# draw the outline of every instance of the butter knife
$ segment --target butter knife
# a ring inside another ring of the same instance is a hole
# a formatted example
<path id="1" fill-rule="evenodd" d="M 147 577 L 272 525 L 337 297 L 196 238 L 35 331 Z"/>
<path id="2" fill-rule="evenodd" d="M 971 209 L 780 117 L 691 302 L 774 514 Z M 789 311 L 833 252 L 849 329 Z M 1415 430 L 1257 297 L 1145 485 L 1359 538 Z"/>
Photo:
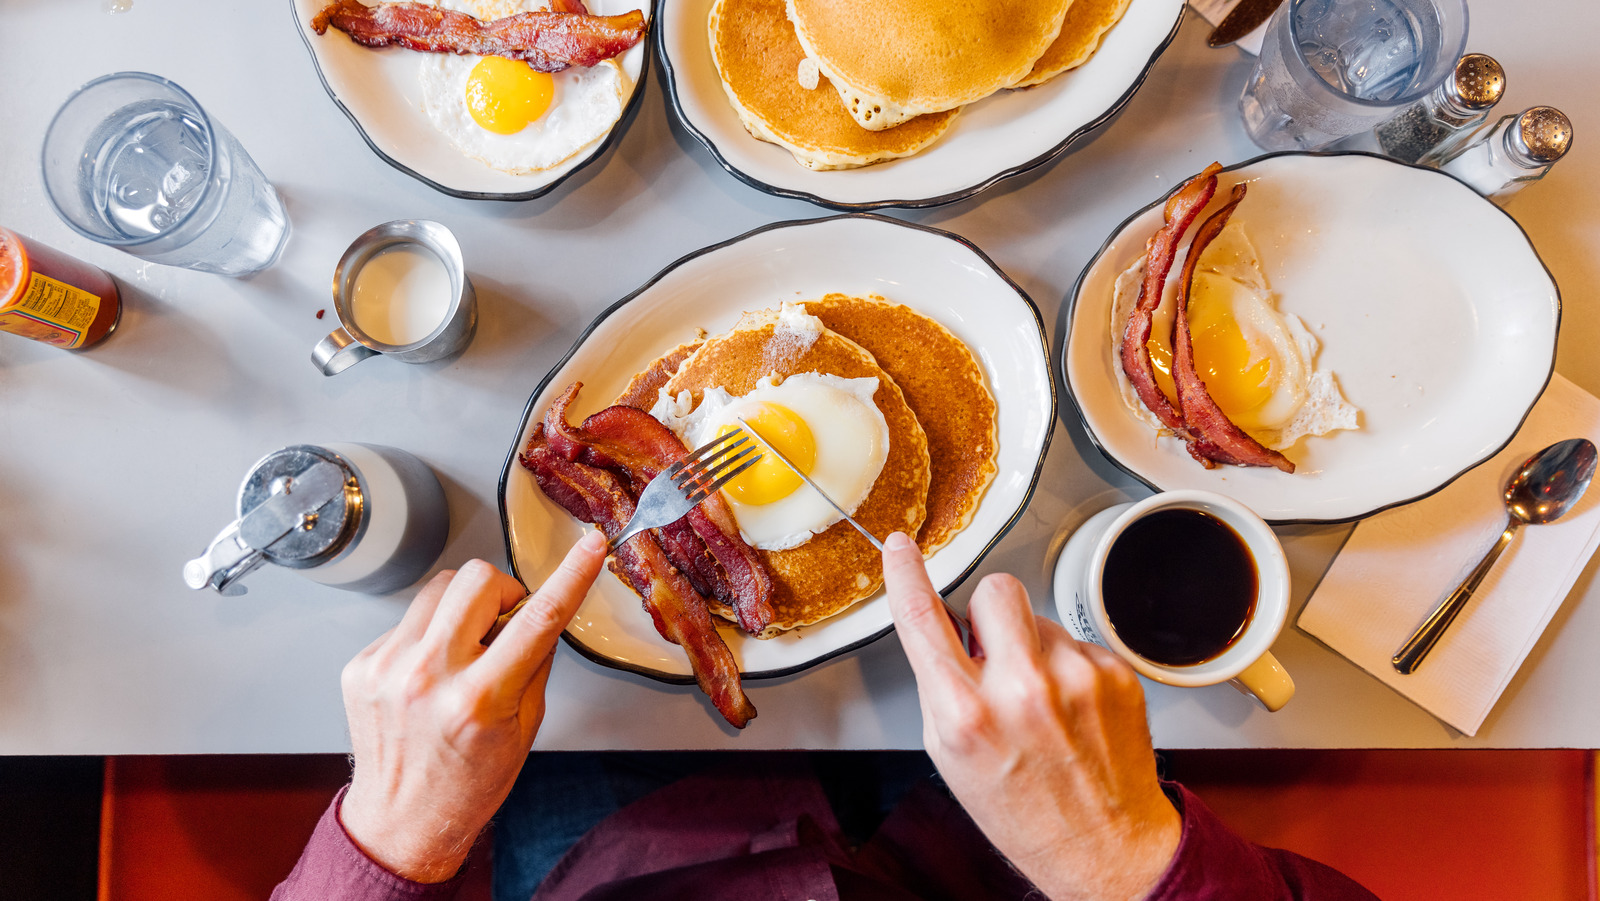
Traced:
<path id="1" fill-rule="evenodd" d="M 875 547 L 882 554 L 883 543 L 860 524 L 805 473 L 775 447 L 769 443 L 742 417 L 735 417 L 749 434 L 777 459 L 793 472 L 812 489 Z M 980 659 L 983 655 L 982 648 L 968 620 L 960 614 L 940 595 L 940 601 L 963 640 L 969 656 Z"/>
<path id="2" fill-rule="evenodd" d="M 1232 44 L 1256 29 L 1270 18 L 1273 13 L 1281 4 L 1283 0 L 1243 0 L 1230 11 L 1211 33 L 1207 40 L 1208 47 L 1218 48 Z"/>

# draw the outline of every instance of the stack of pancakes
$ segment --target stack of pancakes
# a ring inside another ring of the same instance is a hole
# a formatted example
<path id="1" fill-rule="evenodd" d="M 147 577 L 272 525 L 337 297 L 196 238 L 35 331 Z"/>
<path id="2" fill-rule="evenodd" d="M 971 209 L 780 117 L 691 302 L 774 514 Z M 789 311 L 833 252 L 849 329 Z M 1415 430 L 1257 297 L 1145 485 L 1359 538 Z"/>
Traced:
<path id="1" fill-rule="evenodd" d="M 1129 0 L 894 0 L 714 0 L 708 23 L 711 53 L 729 100 L 748 131 L 756 138 L 783 146 L 804 166 L 818 170 L 850 168 L 915 154 L 938 139 L 949 127 L 960 108 L 1003 89 L 1037 85 L 1088 60 L 1103 34 L 1123 15 Z"/>
<path id="2" fill-rule="evenodd" d="M 853 516 L 880 539 L 896 529 L 916 536 L 924 555 L 932 555 L 969 522 L 997 469 L 996 406 L 975 356 L 965 344 L 935 320 L 879 297 L 861 298 L 833 294 L 803 304 L 805 311 L 821 320 L 825 328 L 817 339 L 801 347 L 786 339 L 775 309 L 747 313 L 730 332 L 678 347 L 636 375 L 616 402 L 649 410 L 663 388 L 671 397 L 688 390 L 697 405 L 706 389 L 719 385 L 736 397 L 750 392 L 760 378 L 819 371 L 847 378 L 877 377 L 880 385 L 873 399 L 887 422 L 890 435 L 887 459 L 874 485 Z M 763 637 L 823 620 L 874 594 L 883 582 L 878 551 L 842 520 L 804 544 L 786 550 L 758 551 L 773 576 L 775 619 Z M 716 608 L 712 610 L 731 620 L 733 611 Z"/>

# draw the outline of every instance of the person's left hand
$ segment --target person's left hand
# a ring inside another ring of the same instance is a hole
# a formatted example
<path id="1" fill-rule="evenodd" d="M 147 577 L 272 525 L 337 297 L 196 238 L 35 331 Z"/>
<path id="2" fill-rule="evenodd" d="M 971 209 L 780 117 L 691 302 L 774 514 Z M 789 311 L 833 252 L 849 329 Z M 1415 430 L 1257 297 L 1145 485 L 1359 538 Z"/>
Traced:
<path id="1" fill-rule="evenodd" d="M 591 531 L 569 553 L 561 565 L 487 648 L 481 643 L 499 615 L 511 609 L 526 593 L 521 583 L 482 560 L 471 560 L 457 572 L 441 572 L 417 595 L 400 623 L 360 653 L 343 669 L 342 684 L 352 743 L 355 772 L 339 813 L 345 830 L 362 850 L 392 872 L 418 882 L 445 882 L 461 868 L 476 837 L 507 796 L 528 753 L 544 713 L 544 693 L 558 636 L 585 596 L 606 558 L 604 536 Z"/>

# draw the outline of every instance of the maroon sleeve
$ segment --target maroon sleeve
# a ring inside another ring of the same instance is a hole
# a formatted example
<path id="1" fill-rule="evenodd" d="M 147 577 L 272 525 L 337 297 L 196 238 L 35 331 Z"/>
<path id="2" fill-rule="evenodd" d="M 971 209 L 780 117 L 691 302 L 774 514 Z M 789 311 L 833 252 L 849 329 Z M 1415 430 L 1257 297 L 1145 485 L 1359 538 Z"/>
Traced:
<path id="1" fill-rule="evenodd" d="M 366 855 L 351 839 L 339 820 L 338 812 L 348 785 L 339 791 L 319 821 L 300 858 L 287 878 L 272 892 L 271 901 L 398 901 L 445 901 L 454 897 L 463 879 L 462 873 L 443 883 L 429 884 L 414 882 L 392 873 Z"/>
<path id="2" fill-rule="evenodd" d="M 1182 836 L 1173 861 L 1146 901 L 1339 901 L 1377 901 L 1376 896 L 1350 878 L 1329 867 L 1290 852 L 1256 846 L 1233 833 L 1195 795 L 1173 782 L 1163 786 L 1182 816 Z"/>

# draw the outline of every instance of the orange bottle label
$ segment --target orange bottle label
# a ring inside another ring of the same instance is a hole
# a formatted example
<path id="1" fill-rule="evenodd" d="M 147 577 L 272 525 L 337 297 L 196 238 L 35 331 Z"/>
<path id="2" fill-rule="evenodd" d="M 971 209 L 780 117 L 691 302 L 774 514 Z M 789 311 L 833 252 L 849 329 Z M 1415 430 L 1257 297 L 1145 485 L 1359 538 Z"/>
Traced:
<path id="1" fill-rule="evenodd" d="M 34 271 L 28 284 L 17 297 L 0 309 L 0 330 L 68 349 L 82 347 L 88 328 L 98 313 L 101 301 L 99 296 Z"/>

